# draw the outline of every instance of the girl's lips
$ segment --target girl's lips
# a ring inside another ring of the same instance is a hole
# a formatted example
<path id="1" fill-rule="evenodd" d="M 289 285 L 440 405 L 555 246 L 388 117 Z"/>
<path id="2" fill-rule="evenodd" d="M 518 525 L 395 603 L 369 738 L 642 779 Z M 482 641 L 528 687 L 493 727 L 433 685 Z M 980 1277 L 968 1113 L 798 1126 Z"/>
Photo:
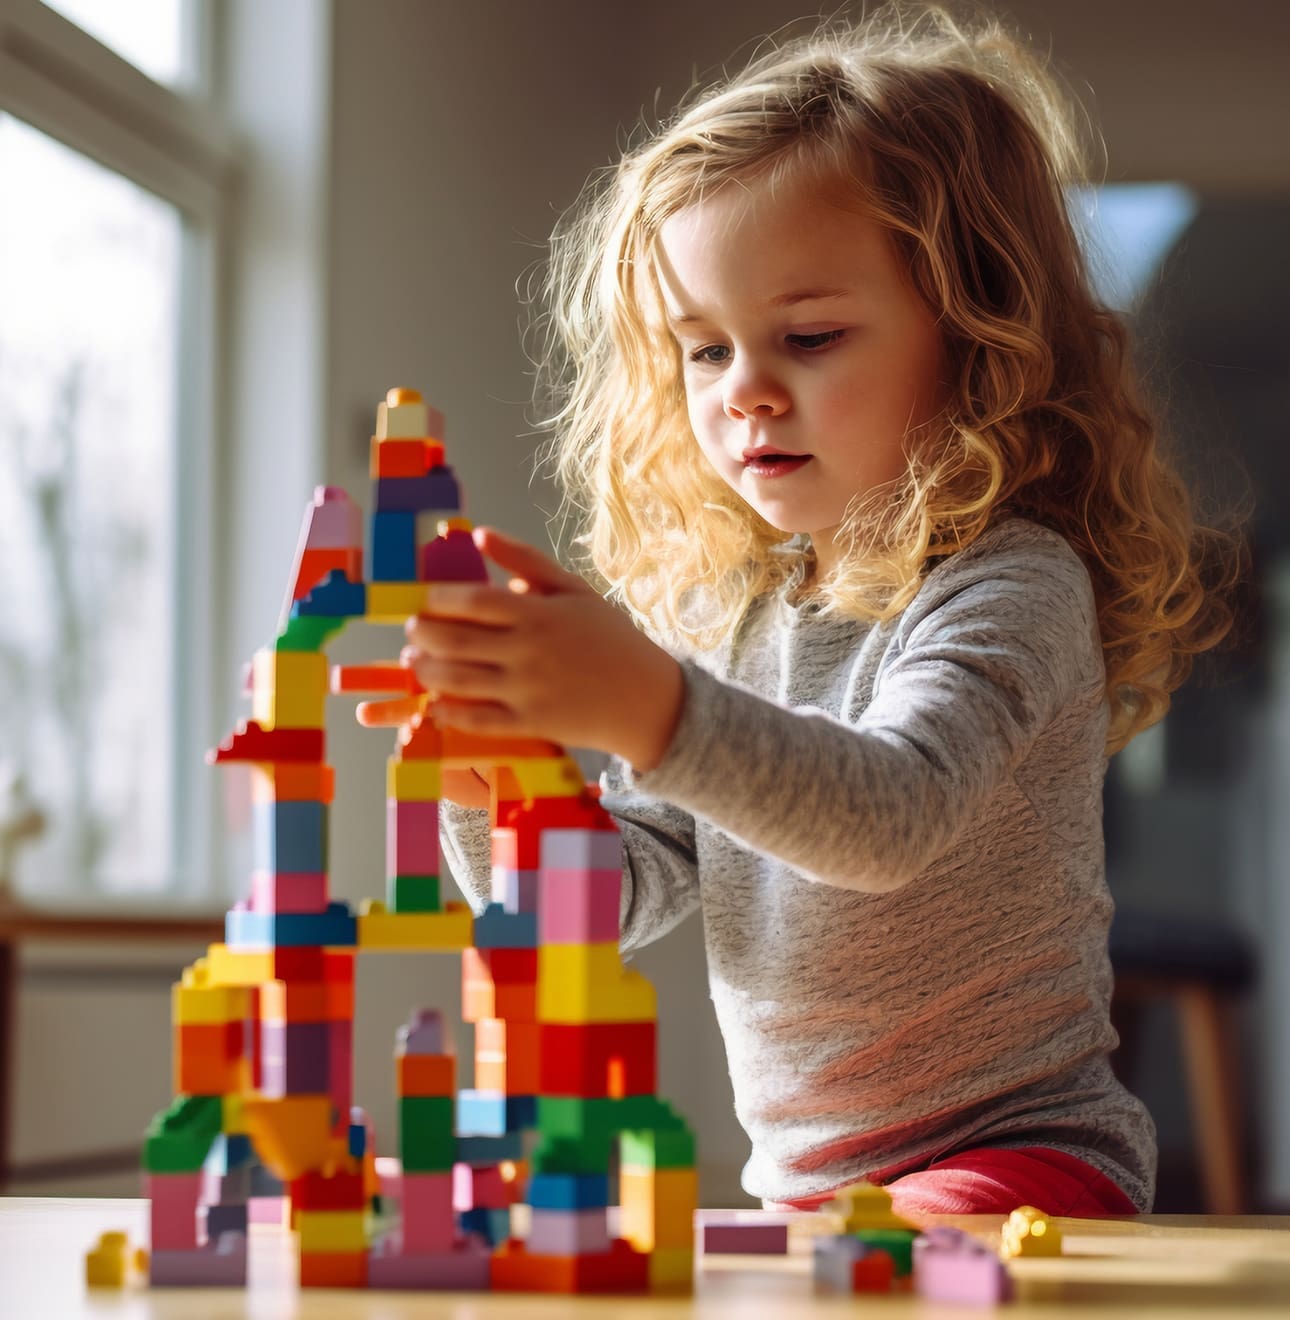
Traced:
<path id="1" fill-rule="evenodd" d="M 788 475 L 798 470 L 810 462 L 813 456 L 809 455 L 773 457 L 769 455 L 751 458 L 745 461 L 744 469 L 756 476 L 764 478 L 774 478 Z"/>

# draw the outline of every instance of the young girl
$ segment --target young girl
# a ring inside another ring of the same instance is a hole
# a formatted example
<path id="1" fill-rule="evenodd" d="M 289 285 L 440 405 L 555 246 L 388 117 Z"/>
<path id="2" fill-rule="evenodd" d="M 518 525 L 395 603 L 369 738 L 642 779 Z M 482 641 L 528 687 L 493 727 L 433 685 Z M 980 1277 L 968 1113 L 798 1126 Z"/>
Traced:
<path id="1" fill-rule="evenodd" d="M 534 549 L 482 528 L 476 540 L 512 583 L 436 589 L 431 614 L 409 622 L 404 660 L 438 698 L 437 719 L 472 731 L 540 736 L 612 755 L 601 786 L 624 840 L 622 948 L 635 949 L 702 909 L 713 1000 L 725 1040 L 739 1118 L 753 1143 L 743 1185 L 766 1202 L 810 1206 L 860 1178 L 884 1182 L 903 1213 L 1008 1211 L 1025 1202 L 1055 1214 L 1133 1213 L 1151 1207 L 1156 1153 L 1149 1115 L 1114 1079 L 1100 796 L 1107 755 L 1162 715 L 1195 654 L 1221 637 L 1227 618 L 1200 578 L 1218 537 L 1193 525 L 1185 494 L 1156 451 L 1153 424 L 1135 395 L 1124 329 L 1092 295 L 1062 191 L 1076 176 L 1077 145 L 1052 78 L 993 22 L 965 29 L 940 12 L 891 11 L 769 52 L 630 152 L 555 234 L 551 309 L 566 368 L 554 450 L 592 562 L 614 604 Z M 449 784 L 444 839 L 453 871 L 479 907 L 489 898 L 489 839 L 477 780 Z"/>

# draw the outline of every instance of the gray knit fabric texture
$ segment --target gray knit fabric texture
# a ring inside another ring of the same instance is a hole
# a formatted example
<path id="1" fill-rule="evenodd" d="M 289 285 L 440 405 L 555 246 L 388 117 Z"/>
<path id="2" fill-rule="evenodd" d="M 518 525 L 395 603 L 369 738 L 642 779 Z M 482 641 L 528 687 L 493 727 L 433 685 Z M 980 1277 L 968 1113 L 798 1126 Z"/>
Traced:
<path id="1" fill-rule="evenodd" d="M 871 626 L 790 602 L 788 590 L 760 600 L 721 650 L 684 661 L 686 696 L 680 723 L 662 764 L 645 775 L 616 759 L 604 774 L 604 801 L 624 838 L 623 950 L 650 942 L 702 909 L 711 994 L 727 1050 L 738 1118 L 753 1144 L 742 1182 L 751 1195 L 782 1203 L 867 1178 L 888 1180 L 951 1153 L 980 1147 L 1048 1146 L 1083 1159 L 1115 1181 L 1143 1212 L 1154 1198 L 1155 1134 L 1148 1112 L 1111 1075 L 1107 935 L 1112 905 L 1105 883 L 1101 809 L 1106 723 L 1105 675 L 1089 575 L 1063 537 L 1014 518 L 938 565 L 898 620 Z M 490 858 L 486 814 L 443 803 L 441 833 L 450 868 L 476 911 L 489 899 Z"/>

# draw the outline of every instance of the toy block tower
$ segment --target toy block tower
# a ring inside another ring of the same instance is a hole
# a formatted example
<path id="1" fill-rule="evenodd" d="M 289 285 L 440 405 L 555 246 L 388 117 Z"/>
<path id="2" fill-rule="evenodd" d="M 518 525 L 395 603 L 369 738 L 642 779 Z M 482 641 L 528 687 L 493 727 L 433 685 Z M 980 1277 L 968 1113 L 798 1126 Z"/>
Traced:
<path id="1" fill-rule="evenodd" d="M 253 784 L 254 864 L 248 895 L 228 913 L 225 941 L 186 971 L 173 997 L 176 1102 L 153 1121 L 143 1153 L 152 1214 L 153 1283 L 245 1283 L 247 1202 L 252 1170 L 262 1164 L 283 1184 L 299 1243 L 302 1286 L 645 1292 L 689 1286 L 696 1187 L 693 1133 L 657 1095 L 657 1028 L 654 989 L 618 955 L 621 836 L 565 749 L 541 740 L 478 737 L 434 726 L 429 697 L 397 662 L 329 668 L 323 647 L 352 620 L 395 625 L 421 610 L 438 582 L 488 581 L 445 456 L 443 419 L 413 390 L 393 390 L 379 406 L 371 450 L 373 507 L 365 556 L 361 512 L 341 488 L 319 487 L 308 504 L 277 636 L 250 664 L 251 714 L 209 759 L 250 764 Z M 395 1057 L 400 1171 L 380 1184 L 401 1207 L 398 1229 L 372 1241 L 375 1152 L 352 1095 L 355 954 L 385 951 L 451 952 L 462 959 L 463 1018 L 475 1027 L 475 1086 L 458 1090 L 451 1035 L 435 1010 L 418 1010 L 399 1034 Z M 364 722 L 398 726 L 397 745 L 387 764 L 385 894 L 353 909 L 328 894 L 328 819 L 336 778 L 324 755 L 327 692 L 376 694 Z M 440 887 L 439 810 L 443 771 L 467 768 L 486 774 L 492 790 L 493 899 L 478 917 Z M 622 1237 L 611 1235 L 609 1173 L 617 1150 Z M 532 1211 L 527 1241 L 511 1236 L 511 1207 L 526 1198 Z"/>

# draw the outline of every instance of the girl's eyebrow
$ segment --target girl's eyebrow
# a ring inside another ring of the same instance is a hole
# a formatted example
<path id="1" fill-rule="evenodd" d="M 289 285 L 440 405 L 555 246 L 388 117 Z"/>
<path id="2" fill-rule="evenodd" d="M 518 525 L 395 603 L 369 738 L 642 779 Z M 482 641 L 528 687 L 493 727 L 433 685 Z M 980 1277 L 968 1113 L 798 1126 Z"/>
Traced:
<path id="1" fill-rule="evenodd" d="M 791 291 L 776 295 L 767 301 L 765 305 L 769 308 L 777 308 L 790 306 L 809 301 L 823 301 L 846 296 L 852 291 L 844 288 L 828 287 Z M 670 324 L 675 326 L 704 321 L 705 317 L 683 312 L 669 312 L 667 318 Z"/>

